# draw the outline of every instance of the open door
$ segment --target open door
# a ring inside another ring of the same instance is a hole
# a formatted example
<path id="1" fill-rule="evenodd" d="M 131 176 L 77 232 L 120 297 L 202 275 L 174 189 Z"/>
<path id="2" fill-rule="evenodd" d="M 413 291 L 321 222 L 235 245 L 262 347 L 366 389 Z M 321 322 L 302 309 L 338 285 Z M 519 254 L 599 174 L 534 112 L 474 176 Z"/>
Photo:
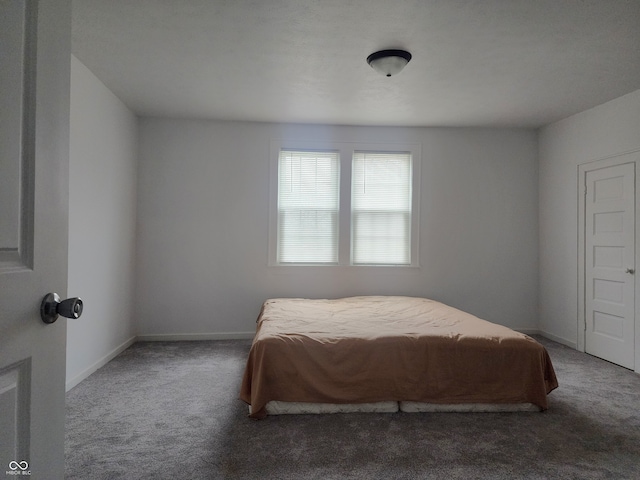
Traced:
<path id="1" fill-rule="evenodd" d="M 51 291 L 66 296 L 67 274 L 69 100 L 70 51 L 70 0 L 0 0 L 0 362 L 0 474 L 12 478 L 27 475 L 35 479 L 62 479 L 64 475 L 64 426 L 66 318 L 47 325 L 40 318 L 40 307 L 43 297 Z"/>

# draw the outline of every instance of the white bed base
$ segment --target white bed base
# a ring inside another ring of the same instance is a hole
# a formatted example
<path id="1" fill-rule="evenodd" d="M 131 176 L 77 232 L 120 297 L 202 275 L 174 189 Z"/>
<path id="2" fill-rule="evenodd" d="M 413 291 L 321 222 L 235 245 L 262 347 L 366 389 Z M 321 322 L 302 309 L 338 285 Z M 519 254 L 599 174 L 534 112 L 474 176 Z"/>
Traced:
<path id="1" fill-rule="evenodd" d="M 505 404 L 440 404 L 404 401 L 400 402 L 391 401 L 370 403 L 348 404 L 269 401 L 266 406 L 267 415 L 302 414 L 322 414 L 368 412 L 379 413 L 394 413 L 400 411 L 407 413 L 442 412 L 541 412 L 541 407 L 531 403 Z M 251 414 L 251 405 L 248 410 Z"/>

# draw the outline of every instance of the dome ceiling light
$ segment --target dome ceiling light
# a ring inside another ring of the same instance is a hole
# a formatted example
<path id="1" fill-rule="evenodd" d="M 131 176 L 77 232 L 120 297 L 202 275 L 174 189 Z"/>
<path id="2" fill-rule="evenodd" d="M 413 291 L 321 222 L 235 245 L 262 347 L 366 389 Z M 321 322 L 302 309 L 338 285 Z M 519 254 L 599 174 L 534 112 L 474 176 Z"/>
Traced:
<path id="1" fill-rule="evenodd" d="M 375 70 L 388 77 L 398 74 L 407 64 L 411 60 L 412 56 L 409 52 L 402 50 L 384 50 L 373 53 L 367 57 L 367 63 Z"/>

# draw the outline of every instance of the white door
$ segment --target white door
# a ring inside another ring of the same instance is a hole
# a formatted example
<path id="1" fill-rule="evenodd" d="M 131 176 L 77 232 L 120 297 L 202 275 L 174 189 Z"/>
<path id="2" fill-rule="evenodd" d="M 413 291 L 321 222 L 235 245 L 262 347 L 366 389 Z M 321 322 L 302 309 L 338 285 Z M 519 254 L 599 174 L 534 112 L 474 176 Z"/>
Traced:
<path id="1" fill-rule="evenodd" d="M 630 369 L 634 369 L 635 283 L 635 163 L 628 163 L 586 172 L 585 229 L 585 314 L 586 319 L 585 346 L 586 352 Z"/>
<path id="2" fill-rule="evenodd" d="M 46 325 L 40 318 L 40 300 L 51 291 L 65 296 L 67 278 L 68 187 L 70 36 L 70 0 L 0 0 L 0 478 L 21 478 L 30 473 L 32 479 L 62 479 L 64 475 L 64 425 L 66 318 Z"/>

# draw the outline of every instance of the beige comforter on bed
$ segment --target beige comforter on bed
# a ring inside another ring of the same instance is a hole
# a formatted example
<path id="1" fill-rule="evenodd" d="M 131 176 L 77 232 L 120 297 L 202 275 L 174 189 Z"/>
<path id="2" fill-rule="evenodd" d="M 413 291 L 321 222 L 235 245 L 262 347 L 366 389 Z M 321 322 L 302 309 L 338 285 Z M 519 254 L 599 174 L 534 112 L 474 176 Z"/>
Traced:
<path id="1" fill-rule="evenodd" d="M 252 406 L 252 418 L 265 417 L 265 405 L 270 401 L 333 403 L 358 403 L 388 401 L 411 401 L 444 404 L 475 403 L 533 403 L 546 410 L 548 393 L 558 385 L 553 367 L 545 347 L 528 336 L 432 300 L 410 297 L 354 297 L 334 300 L 272 299 L 264 302 L 244 374 L 240 398 Z"/>

